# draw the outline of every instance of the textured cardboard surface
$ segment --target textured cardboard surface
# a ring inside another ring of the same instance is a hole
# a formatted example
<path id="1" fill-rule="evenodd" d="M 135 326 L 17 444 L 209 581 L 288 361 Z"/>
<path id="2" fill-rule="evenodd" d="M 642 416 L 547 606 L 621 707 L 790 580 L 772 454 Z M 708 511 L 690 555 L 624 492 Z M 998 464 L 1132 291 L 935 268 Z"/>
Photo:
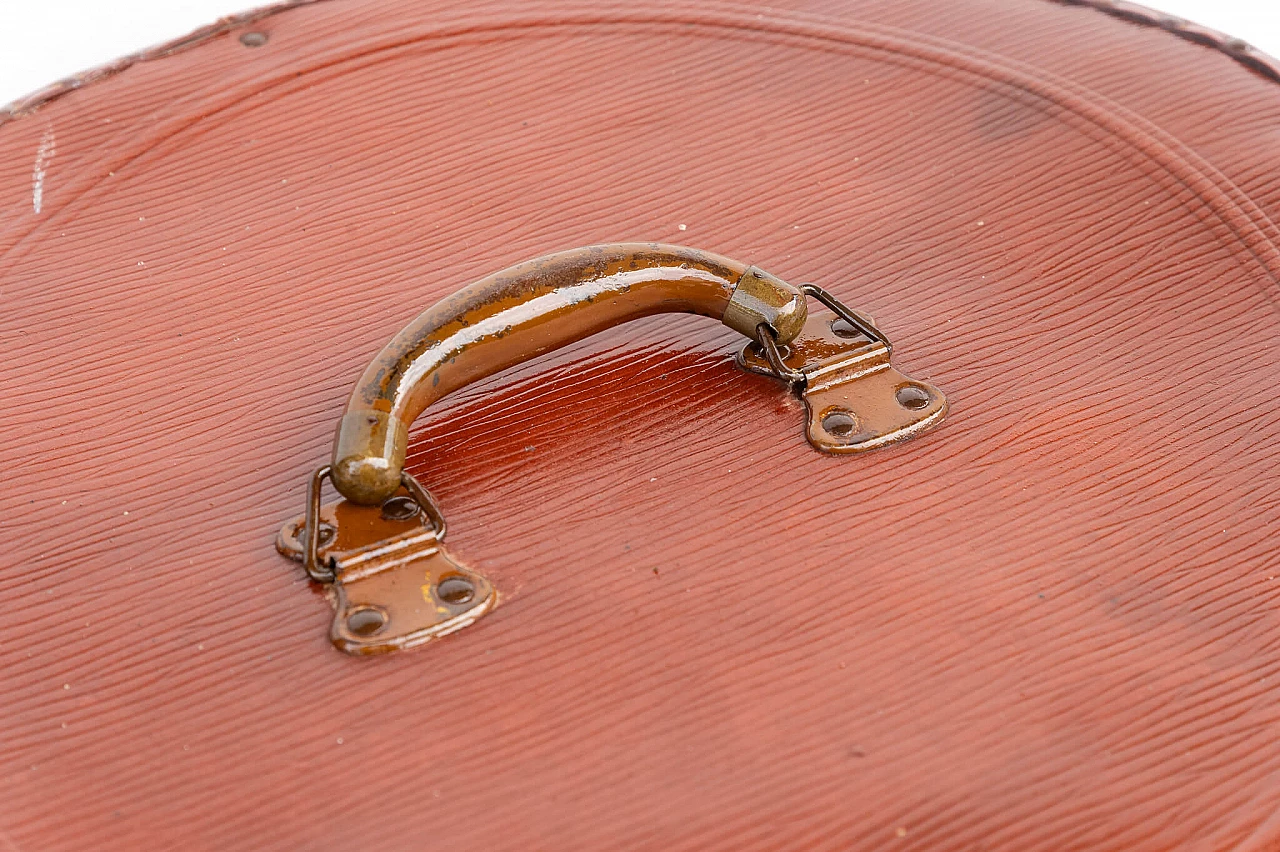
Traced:
<path id="1" fill-rule="evenodd" d="M 1279 841 L 1280 581 L 1277 229 L 1280 87 L 1218 50 L 1088 8 L 1025 0 L 622 5 L 331 0 L 240 24 L 51 100 L 0 127 L 1 596 L 9 616 L 0 628 L 0 823 L 12 848 L 50 849 L 1269 849 Z M 502 606 L 474 627 L 420 651 L 372 661 L 346 658 L 327 644 L 328 604 L 271 545 L 278 525 L 301 510 L 306 475 L 325 458 L 348 389 L 375 351 L 425 306 L 486 273 L 554 249 L 623 239 L 681 242 L 754 262 L 792 281 L 815 281 L 879 320 L 902 367 L 945 390 L 952 413 L 936 433 L 863 458 L 822 457 L 803 441 L 799 401 L 730 363 L 738 338 L 710 321 L 651 319 L 623 326 L 457 394 L 420 422 L 409 458 L 450 517 L 450 547 L 503 590 Z M 238 41 L 250 29 L 270 36 L 256 49 Z"/>

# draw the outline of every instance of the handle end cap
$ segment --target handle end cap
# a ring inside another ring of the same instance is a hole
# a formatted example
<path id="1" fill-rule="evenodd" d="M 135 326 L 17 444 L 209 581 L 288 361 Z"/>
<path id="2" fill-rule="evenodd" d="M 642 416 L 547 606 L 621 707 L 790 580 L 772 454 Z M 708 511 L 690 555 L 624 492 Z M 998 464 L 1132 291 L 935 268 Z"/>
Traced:
<path id="1" fill-rule="evenodd" d="M 393 496 L 401 486 L 401 474 L 407 449 L 407 428 L 387 412 L 365 410 L 347 412 L 340 421 L 331 467 L 331 479 L 336 489 L 348 500 L 361 505 L 378 505 Z"/>

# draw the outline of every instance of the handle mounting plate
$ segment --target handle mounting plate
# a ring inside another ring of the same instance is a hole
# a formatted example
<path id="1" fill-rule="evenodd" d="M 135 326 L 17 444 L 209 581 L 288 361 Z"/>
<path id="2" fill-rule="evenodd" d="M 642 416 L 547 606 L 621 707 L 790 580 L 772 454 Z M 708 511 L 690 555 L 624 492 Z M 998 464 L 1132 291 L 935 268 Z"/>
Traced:
<path id="1" fill-rule="evenodd" d="M 891 365 L 889 346 L 884 341 L 869 340 L 852 329 L 836 314 L 828 311 L 811 312 L 801 332 L 789 345 L 778 348 L 783 365 L 804 377 L 797 385 L 808 410 L 807 439 L 819 451 L 838 454 L 862 452 L 909 439 L 939 424 L 949 410 L 946 398 L 934 385 L 905 375 Z M 738 353 L 738 363 L 746 371 L 777 376 L 758 343 L 751 343 Z M 854 313 L 873 327 L 875 322 L 865 314 Z"/>
<path id="2" fill-rule="evenodd" d="M 338 649 L 353 655 L 373 655 L 413 647 L 462 629 L 494 609 L 498 593 L 486 578 L 462 564 L 445 550 L 434 525 L 405 489 L 380 506 L 363 506 L 344 500 L 322 506 L 319 515 L 321 536 L 318 554 L 320 562 L 333 568 L 333 581 L 328 585 L 335 611 L 329 638 Z M 281 553 L 300 562 L 304 560 L 304 533 L 305 515 L 283 525 L 275 544 Z"/>

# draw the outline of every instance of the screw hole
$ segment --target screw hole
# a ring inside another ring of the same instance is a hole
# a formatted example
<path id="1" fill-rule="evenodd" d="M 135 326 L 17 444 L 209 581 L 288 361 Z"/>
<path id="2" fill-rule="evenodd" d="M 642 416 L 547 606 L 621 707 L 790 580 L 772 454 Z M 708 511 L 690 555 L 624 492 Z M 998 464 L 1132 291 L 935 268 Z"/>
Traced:
<path id="1" fill-rule="evenodd" d="M 858 427 L 858 420 L 853 413 L 843 409 L 834 409 L 823 415 L 821 422 L 822 428 L 829 434 L 838 438 L 847 438 L 854 434 Z"/>
<path id="2" fill-rule="evenodd" d="M 832 333 L 841 338 L 848 339 L 862 336 L 861 332 L 842 318 L 837 318 L 831 322 L 830 326 Z"/>
<path id="3" fill-rule="evenodd" d="M 897 400 L 902 407 L 911 410 L 921 410 L 929 405 L 931 397 L 927 390 L 915 385 L 905 385 L 897 389 L 896 394 Z"/>
<path id="4" fill-rule="evenodd" d="M 383 519 L 394 521 L 408 520 L 419 514 L 420 508 L 412 498 L 404 496 L 390 498 L 382 504 L 381 511 Z"/>
<path id="5" fill-rule="evenodd" d="M 763 349 L 758 342 L 753 342 L 748 344 L 747 351 L 759 358 L 767 362 L 767 357 Z M 785 361 L 792 354 L 792 350 L 789 345 L 785 345 L 775 344 L 780 358 Z"/>
<path id="6" fill-rule="evenodd" d="M 437 597 L 446 604 L 457 605 L 468 603 L 474 596 L 475 592 L 475 586 L 464 577 L 453 576 L 442 579 L 438 584 L 436 588 Z"/>
<path id="7" fill-rule="evenodd" d="M 336 534 L 336 530 L 331 524 L 325 523 L 321 523 L 318 532 L 318 546 L 323 547 L 332 542 Z M 294 536 L 299 542 L 303 542 L 306 534 L 305 524 L 299 524 L 294 531 Z"/>
<path id="8" fill-rule="evenodd" d="M 268 41 L 268 35 L 262 32 L 254 31 L 242 34 L 239 39 L 242 45 L 246 47 L 253 48 L 264 46 Z"/>
<path id="9" fill-rule="evenodd" d="M 380 610 L 373 607 L 362 607 L 351 612 L 347 618 L 347 626 L 351 633 L 357 636 L 364 637 L 373 636 L 382 630 L 387 622 L 387 616 Z"/>

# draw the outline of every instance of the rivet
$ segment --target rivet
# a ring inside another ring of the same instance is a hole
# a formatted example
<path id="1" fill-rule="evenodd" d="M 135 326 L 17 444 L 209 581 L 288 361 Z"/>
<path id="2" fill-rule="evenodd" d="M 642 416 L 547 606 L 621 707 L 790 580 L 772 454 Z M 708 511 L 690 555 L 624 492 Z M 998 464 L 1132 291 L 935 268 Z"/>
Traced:
<path id="1" fill-rule="evenodd" d="M 263 46 L 268 42 L 268 34 L 257 31 L 243 33 L 239 39 L 242 45 L 246 47 L 255 48 Z"/>

